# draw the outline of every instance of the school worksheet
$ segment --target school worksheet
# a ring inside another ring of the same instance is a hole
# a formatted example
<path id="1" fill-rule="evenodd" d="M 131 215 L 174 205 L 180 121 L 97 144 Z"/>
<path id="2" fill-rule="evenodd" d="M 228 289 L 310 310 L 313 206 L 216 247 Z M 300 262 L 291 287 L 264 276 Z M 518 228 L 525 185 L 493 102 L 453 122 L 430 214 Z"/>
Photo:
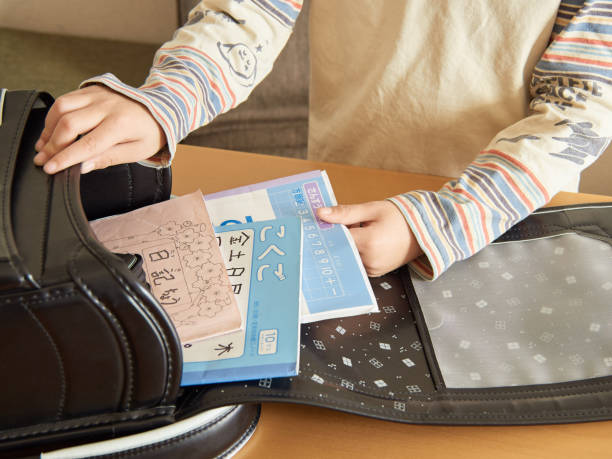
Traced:
<path id="1" fill-rule="evenodd" d="M 302 265 L 302 323 L 378 311 L 377 304 L 358 253 L 348 230 L 345 226 L 322 221 L 316 217 L 316 209 L 337 204 L 330 182 L 325 171 L 318 170 L 210 194 L 203 196 L 213 225 L 220 226 L 295 216 L 301 217 L 303 238 Z"/>
<path id="2" fill-rule="evenodd" d="M 216 236 L 236 299 L 245 323 L 245 328 L 220 336 L 184 344 L 182 385 L 205 384 L 243 380 L 294 376 L 298 373 L 300 334 L 300 308 L 299 299 L 301 272 L 301 221 L 294 217 L 217 228 Z"/>
<path id="3" fill-rule="evenodd" d="M 243 322 L 218 244 L 205 206 L 202 202 L 202 193 L 198 191 L 181 197 L 140 208 L 130 212 L 93 221 L 89 224 L 99 240 L 112 252 L 137 254 L 141 256 L 147 281 L 153 294 L 171 317 L 182 343 L 189 343 L 241 329 Z"/>

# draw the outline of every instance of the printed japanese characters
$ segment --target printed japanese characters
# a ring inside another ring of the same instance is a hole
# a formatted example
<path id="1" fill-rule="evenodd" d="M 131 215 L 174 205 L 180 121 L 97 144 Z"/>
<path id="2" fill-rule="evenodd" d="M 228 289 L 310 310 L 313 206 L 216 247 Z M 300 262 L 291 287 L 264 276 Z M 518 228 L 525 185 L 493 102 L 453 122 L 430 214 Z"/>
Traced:
<path id="1" fill-rule="evenodd" d="M 142 256 L 144 269 L 152 292 L 170 316 L 183 343 L 194 341 L 240 329 L 242 325 L 241 317 L 201 193 L 199 191 L 179 198 L 145 207 L 128 213 L 95 221 L 90 224 L 96 235 L 109 250 L 119 253 L 136 253 Z"/>
<path id="2" fill-rule="evenodd" d="M 208 212 L 214 225 L 221 226 L 270 220 L 286 217 L 299 217 L 302 223 L 303 238 L 302 303 L 301 323 L 378 311 L 377 305 L 358 253 L 347 229 L 341 225 L 333 225 L 319 220 L 315 215 L 316 209 L 324 206 L 335 205 L 336 201 L 329 179 L 324 171 L 315 170 L 305 173 L 218 192 L 204 197 Z"/>
<path id="3" fill-rule="evenodd" d="M 300 315 L 300 302 L 302 235 L 300 218 L 295 217 L 242 224 L 230 224 L 216 228 L 216 238 L 225 262 L 232 288 L 246 323 L 242 330 L 184 345 L 183 352 L 183 372 L 182 385 L 203 384 L 252 379 L 291 376 L 297 374 Z"/>

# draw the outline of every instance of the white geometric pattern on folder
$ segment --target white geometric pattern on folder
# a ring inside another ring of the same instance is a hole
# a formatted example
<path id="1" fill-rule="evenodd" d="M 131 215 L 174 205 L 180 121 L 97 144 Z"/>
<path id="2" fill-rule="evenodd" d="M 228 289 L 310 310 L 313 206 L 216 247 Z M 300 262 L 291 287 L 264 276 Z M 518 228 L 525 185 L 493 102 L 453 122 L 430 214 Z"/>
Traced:
<path id="1" fill-rule="evenodd" d="M 578 234 L 565 234 L 540 239 L 492 244 L 471 258 L 453 266 L 435 282 L 427 283 L 412 275 L 412 281 L 422 309 L 445 384 L 450 388 L 475 388 L 557 383 L 612 375 L 612 248 L 608 243 Z"/>

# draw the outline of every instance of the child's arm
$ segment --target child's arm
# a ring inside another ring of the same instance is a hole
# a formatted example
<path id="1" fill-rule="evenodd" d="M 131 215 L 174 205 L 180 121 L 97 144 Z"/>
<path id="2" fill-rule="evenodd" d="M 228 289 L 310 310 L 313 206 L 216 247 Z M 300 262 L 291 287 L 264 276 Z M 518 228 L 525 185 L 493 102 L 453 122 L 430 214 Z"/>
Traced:
<path id="1" fill-rule="evenodd" d="M 413 191 L 390 199 L 396 206 L 392 212 L 376 213 L 367 210 L 376 208 L 371 204 L 361 204 L 320 217 L 331 222 L 353 224 L 358 221 L 343 215 L 360 214 L 367 227 L 350 229 L 355 234 L 358 230 L 357 245 L 365 263 L 376 268 L 368 273 L 377 275 L 395 268 L 409 259 L 412 268 L 426 278 L 435 279 L 456 261 L 469 257 L 533 211 L 548 202 L 553 195 L 579 178 L 580 172 L 594 162 L 610 143 L 612 132 L 612 2 L 596 1 L 582 7 L 569 3 L 561 5 L 552 41 L 534 70 L 530 88 L 531 96 L 530 115 L 499 133 L 458 178 L 448 183 L 439 192 Z M 425 256 L 415 257 L 417 241 Z M 398 216 L 404 216 L 405 228 L 397 224 Z M 384 243 L 384 252 L 377 244 Z"/>
<path id="2" fill-rule="evenodd" d="M 150 165 L 166 165 L 171 161 L 177 143 L 195 129 L 209 122 L 219 114 L 229 110 L 245 100 L 253 89 L 270 71 L 274 62 L 290 35 L 301 6 L 301 0 L 258 1 L 203 0 L 190 12 L 188 23 L 178 29 L 171 41 L 163 45 L 156 54 L 148 77 L 141 87 L 133 88 L 124 84 L 110 73 L 85 81 L 84 88 L 58 98 L 51 110 L 41 137 L 36 147 L 39 153 L 34 160 L 50 174 L 82 162 L 84 170 L 151 158 Z M 167 148 L 158 153 L 163 144 L 167 144 Z"/>

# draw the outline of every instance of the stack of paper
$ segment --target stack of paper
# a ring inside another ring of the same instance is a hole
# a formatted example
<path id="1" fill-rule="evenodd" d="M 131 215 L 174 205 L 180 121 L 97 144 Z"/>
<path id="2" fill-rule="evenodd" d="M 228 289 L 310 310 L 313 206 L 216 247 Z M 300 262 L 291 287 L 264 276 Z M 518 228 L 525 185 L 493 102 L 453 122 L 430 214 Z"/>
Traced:
<path id="1" fill-rule="evenodd" d="M 329 224 L 316 218 L 316 209 L 337 204 L 325 171 L 313 171 L 306 173 L 204 196 L 199 192 L 116 216 L 94 221 L 91 225 L 99 240 L 112 252 L 140 254 L 144 262 L 143 268 L 153 293 L 171 317 L 183 345 L 183 385 L 203 384 L 253 379 L 292 376 L 298 373 L 300 323 L 379 311 L 372 290 L 349 232 L 344 226 Z"/>
<path id="2" fill-rule="evenodd" d="M 299 299 L 301 272 L 301 247 L 302 239 L 300 219 L 294 218 L 283 218 L 278 220 L 228 226 L 217 229 L 217 235 L 227 268 L 228 275 L 242 313 L 246 320 L 246 329 L 211 339 L 191 343 L 184 348 L 183 355 L 184 364 L 182 384 L 186 385 L 288 376 L 297 375 L 299 360 Z"/>
<path id="3" fill-rule="evenodd" d="M 143 259 L 143 268 L 152 291 L 172 319 L 183 345 L 183 385 L 198 384 L 296 375 L 299 362 L 299 347 L 301 260 L 301 223 L 298 217 L 222 228 L 215 235 L 200 191 L 189 195 L 149 206 L 127 213 L 91 222 L 91 227 L 100 241 L 112 252 L 139 254 Z"/>

